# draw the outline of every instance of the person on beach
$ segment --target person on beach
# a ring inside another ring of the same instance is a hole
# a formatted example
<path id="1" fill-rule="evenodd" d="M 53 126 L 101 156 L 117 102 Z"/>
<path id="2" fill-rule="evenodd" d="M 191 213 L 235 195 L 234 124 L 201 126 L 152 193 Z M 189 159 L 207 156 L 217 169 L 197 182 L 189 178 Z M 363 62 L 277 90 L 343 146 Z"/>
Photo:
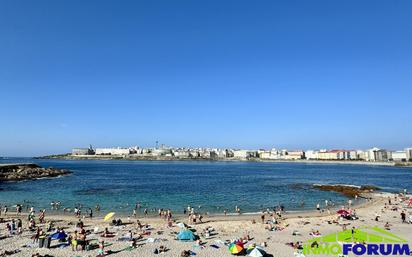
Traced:
<path id="1" fill-rule="evenodd" d="M 7 223 L 6 226 L 6 228 L 8 232 L 9 236 L 12 236 L 13 233 L 11 224 L 9 223 Z"/>
<path id="2" fill-rule="evenodd" d="M 149 216 L 148 215 L 148 209 L 146 208 L 145 207 L 144 212 L 145 217 Z"/>
<path id="3" fill-rule="evenodd" d="M 29 220 L 29 230 L 32 231 L 36 229 L 36 224 L 34 219 L 30 219 L 32 220 Z"/>
<path id="4" fill-rule="evenodd" d="M 388 223 L 390 222 L 386 222 L 384 226 L 384 227 L 386 230 L 390 230 L 390 226 L 392 226 Z"/>
<path id="5" fill-rule="evenodd" d="M 104 246 L 105 248 L 104 244 L 104 241 L 101 241 L 99 244 L 98 257 L 102 257 L 105 255 Z"/>
<path id="6" fill-rule="evenodd" d="M 265 213 L 262 213 L 261 217 L 261 221 L 263 225 L 265 222 Z"/>
<path id="7" fill-rule="evenodd" d="M 316 208 L 320 213 L 320 204 L 318 203 L 317 203 Z"/>
<path id="8" fill-rule="evenodd" d="M 82 220 L 80 219 L 79 219 L 76 225 L 76 227 L 82 229 L 84 226 L 84 224 Z"/>
<path id="9" fill-rule="evenodd" d="M 80 246 L 80 250 L 83 251 L 85 250 L 86 244 L 86 233 L 83 229 L 79 234 L 78 239 L 78 245 Z"/>
<path id="10" fill-rule="evenodd" d="M 3 211 L 5 216 L 7 216 L 8 208 L 6 204 L 4 207 L 4 210 Z"/>
<path id="11" fill-rule="evenodd" d="M 71 241 L 72 251 L 77 251 L 78 239 L 77 229 L 76 231 L 75 229 L 74 233 L 72 233 L 71 237 Z"/>
<path id="12" fill-rule="evenodd" d="M 114 234 L 111 232 L 110 233 L 107 227 L 106 227 L 104 232 L 102 236 L 103 237 L 110 237 Z"/>
<path id="13" fill-rule="evenodd" d="M 39 217 L 39 221 L 42 225 L 45 221 L 45 210 L 40 210 Z"/>
<path id="14" fill-rule="evenodd" d="M 379 222 L 380 215 L 376 212 L 375 213 L 375 221 L 378 222 Z"/>
<path id="15" fill-rule="evenodd" d="M 35 235 L 33 237 L 33 243 L 37 243 L 39 239 L 42 234 L 42 231 L 40 227 L 37 227 Z"/>
<path id="16" fill-rule="evenodd" d="M 401 217 L 402 223 L 406 223 L 406 215 L 404 211 L 402 211 L 400 215 L 401 215 Z"/>
<path id="17" fill-rule="evenodd" d="M 19 203 L 16 207 L 16 211 L 18 216 L 20 216 L 22 211 L 22 207 Z"/>
<path id="18" fill-rule="evenodd" d="M 23 230 L 22 225 L 22 220 L 20 219 L 18 219 L 17 224 L 17 234 L 20 234 L 18 235 L 22 234 Z"/>

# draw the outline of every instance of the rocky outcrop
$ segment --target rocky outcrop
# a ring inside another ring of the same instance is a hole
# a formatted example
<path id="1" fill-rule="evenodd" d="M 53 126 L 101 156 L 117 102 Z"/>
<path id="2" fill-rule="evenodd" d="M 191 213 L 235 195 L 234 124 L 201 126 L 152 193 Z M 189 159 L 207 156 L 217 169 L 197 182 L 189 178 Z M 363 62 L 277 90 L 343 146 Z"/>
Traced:
<path id="1" fill-rule="evenodd" d="M 71 172 L 67 170 L 54 168 L 50 167 L 48 168 L 44 168 L 36 164 L 33 164 L 0 164 L 0 181 L 15 181 L 35 179 L 49 177 L 55 177 L 70 174 Z"/>
<path id="2" fill-rule="evenodd" d="M 362 194 L 369 193 L 374 191 L 379 190 L 379 188 L 375 186 L 366 185 L 362 186 L 342 185 L 318 185 L 316 184 L 312 187 L 325 191 L 332 191 L 340 193 L 348 197 L 350 197 L 361 196 Z"/>

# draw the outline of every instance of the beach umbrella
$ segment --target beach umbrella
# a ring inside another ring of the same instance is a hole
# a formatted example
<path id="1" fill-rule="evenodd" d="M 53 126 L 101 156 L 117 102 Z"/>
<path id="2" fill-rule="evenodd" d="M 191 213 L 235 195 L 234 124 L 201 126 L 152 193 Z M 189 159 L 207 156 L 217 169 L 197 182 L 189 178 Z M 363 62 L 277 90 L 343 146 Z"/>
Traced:
<path id="1" fill-rule="evenodd" d="M 348 211 L 341 209 L 342 210 L 338 210 L 337 213 L 338 214 L 343 215 L 347 215 L 350 213 Z"/>
<path id="2" fill-rule="evenodd" d="M 244 243 L 242 241 L 238 240 L 237 240 L 233 243 L 243 248 L 245 248 Z"/>
<path id="3" fill-rule="evenodd" d="M 248 256 L 255 257 L 262 257 L 266 255 L 266 252 L 262 249 L 258 247 L 255 247 L 249 254 Z"/>
<path id="4" fill-rule="evenodd" d="M 58 232 L 56 233 L 55 233 L 51 235 L 51 239 L 57 240 L 64 239 L 68 236 L 63 232 Z"/>
<path id="5" fill-rule="evenodd" d="M 238 254 L 242 252 L 243 252 L 244 248 L 241 245 L 237 244 L 233 244 L 233 243 L 229 245 L 229 250 L 231 254 Z"/>
<path id="6" fill-rule="evenodd" d="M 112 212 L 108 213 L 104 218 L 104 221 L 107 221 L 111 219 L 115 214 L 114 212 Z"/>
<path id="7" fill-rule="evenodd" d="M 194 234 L 191 230 L 183 230 L 185 231 L 180 231 L 177 236 L 177 239 L 187 241 L 192 241 L 196 240 L 196 236 Z"/>

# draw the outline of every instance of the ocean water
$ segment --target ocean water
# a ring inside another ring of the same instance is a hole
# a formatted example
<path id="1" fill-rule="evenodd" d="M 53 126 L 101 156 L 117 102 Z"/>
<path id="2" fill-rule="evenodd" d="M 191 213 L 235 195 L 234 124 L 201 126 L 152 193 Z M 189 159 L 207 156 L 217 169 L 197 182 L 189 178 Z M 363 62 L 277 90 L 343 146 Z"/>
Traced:
<path id="1" fill-rule="evenodd" d="M 331 200 L 339 205 L 349 200 L 338 193 L 321 191 L 311 188 L 313 184 L 331 184 L 374 185 L 380 187 L 385 191 L 396 192 L 406 189 L 412 191 L 412 168 L 404 168 L 377 166 L 329 164 L 281 163 L 247 162 L 176 161 L 140 161 L 66 160 L 0 159 L 0 163 L 21 162 L 33 162 L 45 167 L 50 166 L 72 170 L 72 175 L 62 177 L 19 182 L 0 182 L 0 205 L 22 203 L 40 208 L 50 208 L 51 201 L 61 201 L 62 207 L 73 208 L 77 203 L 87 207 L 93 207 L 97 204 L 101 204 L 102 212 L 113 211 L 130 214 L 136 202 L 141 202 L 143 208 L 170 208 L 176 213 L 182 213 L 184 208 L 190 205 L 201 212 L 222 213 L 225 208 L 233 212 L 236 205 L 240 207 L 242 212 L 255 212 L 282 204 L 288 210 L 314 209 L 319 201 L 322 205 L 325 199 Z M 306 203 L 303 208 L 300 204 L 302 200 Z"/>

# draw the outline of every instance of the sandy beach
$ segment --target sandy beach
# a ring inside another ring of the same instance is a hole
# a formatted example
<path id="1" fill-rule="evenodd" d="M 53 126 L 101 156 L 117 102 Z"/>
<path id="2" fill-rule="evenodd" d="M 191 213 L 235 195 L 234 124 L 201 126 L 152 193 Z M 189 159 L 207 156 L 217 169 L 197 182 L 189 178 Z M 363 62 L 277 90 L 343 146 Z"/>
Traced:
<path id="1" fill-rule="evenodd" d="M 405 212 L 408 220 L 412 210 L 407 207 L 409 196 L 401 199 L 393 194 L 385 193 L 376 193 L 368 195 L 372 200 L 353 207 L 359 219 L 355 220 L 341 220 L 334 209 L 329 215 L 327 211 L 317 211 L 301 213 L 286 213 L 276 217 L 277 224 L 271 225 L 272 215 L 266 213 L 262 224 L 262 214 L 254 215 L 236 215 L 204 217 L 202 223 L 188 224 L 195 234 L 200 237 L 201 242 L 176 240 L 176 234 L 182 229 L 177 225 L 179 222 L 188 223 L 188 217 L 174 217 L 170 225 L 165 219 L 157 217 L 140 217 L 135 218 L 114 216 L 115 220 L 119 218 L 126 224 L 119 226 L 112 226 L 109 221 L 103 221 L 103 217 L 82 218 L 90 250 L 78 251 L 72 251 L 71 246 L 53 239 L 50 248 L 41 248 L 31 239 L 35 232 L 28 230 L 27 214 L 18 216 L 14 213 L 2 214 L 3 221 L 0 225 L 0 253 L 6 252 L 12 256 L 31 256 L 38 253 L 42 256 L 58 256 L 65 257 L 80 256 L 84 257 L 93 256 L 98 256 L 98 243 L 104 240 L 105 248 L 105 255 L 122 257 L 141 256 L 157 256 L 155 251 L 165 247 L 166 252 L 160 254 L 167 256 L 181 256 L 182 251 L 189 250 L 197 256 L 231 256 L 228 247 L 224 244 L 241 238 L 245 239 L 245 247 L 253 244 L 260 245 L 270 255 L 281 257 L 294 256 L 297 250 L 286 244 L 313 239 L 311 232 L 318 231 L 322 235 L 343 231 L 345 225 L 349 229 L 353 227 L 376 226 L 383 229 L 386 223 L 390 224 L 390 232 L 404 238 L 409 242 L 412 241 L 411 224 L 401 222 L 401 210 Z M 49 221 L 53 221 L 53 228 L 63 228 L 67 234 L 80 230 L 75 224 L 80 220 L 73 215 L 48 215 L 46 210 L 46 222 L 38 225 L 45 230 Z M 6 223 L 19 217 L 23 222 L 23 232 L 18 235 L 10 235 L 6 228 Z M 130 230 L 133 233 L 137 246 L 132 249 L 131 242 L 126 239 Z M 102 232 L 106 227 L 114 235 L 110 237 L 102 237 Z M 149 229 L 138 229 L 137 218 L 144 225 Z M 391 197 L 391 205 L 388 204 L 388 197 Z M 380 216 L 377 222 L 375 219 L 376 214 Z M 269 230 L 270 226 L 277 229 Z"/>

